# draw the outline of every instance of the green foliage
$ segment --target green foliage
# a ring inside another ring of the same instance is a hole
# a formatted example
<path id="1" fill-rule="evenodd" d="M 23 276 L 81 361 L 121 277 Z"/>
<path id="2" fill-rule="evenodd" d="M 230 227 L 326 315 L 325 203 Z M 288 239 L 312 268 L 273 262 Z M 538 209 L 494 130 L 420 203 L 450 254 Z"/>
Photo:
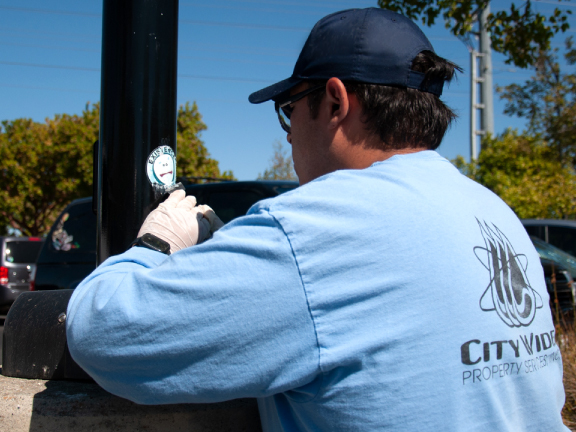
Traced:
<path id="1" fill-rule="evenodd" d="M 210 158 L 210 155 L 200 138 L 201 132 L 207 129 L 198 110 L 195 102 L 191 105 L 187 102 L 184 106 L 180 106 L 178 110 L 177 123 L 177 177 L 205 177 L 235 180 L 232 171 L 227 171 L 220 173 L 218 162 L 214 159 Z"/>
<path id="2" fill-rule="evenodd" d="M 48 231 L 58 214 L 71 200 L 92 195 L 92 145 L 98 139 L 99 119 L 99 104 L 86 107 L 81 115 L 58 114 L 52 119 L 46 119 L 45 123 L 38 123 L 24 118 L 2 122 L 0 129 L 0 179 L 0 233 L 8 227 L 21 231 L 23 235 L 42 235 Z M 177 175 L 234 178 L 231 172 L 220 173 L 217 161 L 211 158 L 199 136 L 206 128 L 195 105 L 186 104 L 178 110 L 177 140 L 178 144 Z"/>
<path id="3" fill-rule="evenodd" d="M 0 159 L 2 163 L 0 170 L 0 224 L 20 230 L 23 235 L 42 235 L 48 230 L 59 212 L 70 200 L 91 194 L 92 174 L 92 146 L 98 137 L 99 106 L 96 104 L 85 108 L 81 115 L 58 115 L 42 124 L 24 118 L 11 121 L 3 121 L 0 131 Z"/>
<path id="4" fill-rule="evenodd" d="M 509 10 L 497 11 L 488 15 L 487 24 L 491 39 L 493 49 L 508 56 L 507 63 L 512 63 L 520 67 L 525 67 L 533 65 L 539 51 L 549 50 L 551 38 L 558 32 L 564 32 L 569 28 L 568 17 L 572 11 L 561 11 L 557 6 L 550 15 L 546 16 L 533 10 L 531 0 L 525 0 L 519 7 L 512 3 Z M 383 8 L 398 12 L 414 20 L 420 19 L 424 25 L 432 26 L 440 16 L 443 20 L 446 26 L 455 36 L 464 37 L 474 33 L 474 27 L 482 10 L 490 4 L 490 0 L 466 0 L 457 2 L 452 0 L 378 0 L 378 5 Z"/>
<path id="5" fill-rule="evenodd" d="M 523 84 L 513 84 L 503 87 L 496 87 L 501 94 L 501 98 L 507 101 L 505 114 L 526 118 L 528 121 L 528 133 L 541 135 L 549 146 L 553 148 L 559 161 L 568 165 L 576 166 L 576 125 L 574 121 L 576 117 L 576 74 L 566 74 L 561 71 L 561 67 L 558 61 L 558 49 L 550 52 L 541 52 L 536 61 L 535 75 Z M 566 42 L 566 50 L 564 56 L 568 65 L 574 65 L 576 61 L 576 51 L 573 47 L 572 38 L 568 38 Z"/>
<path id="6" fill-rule="evenodd" d="M 516 131 L 508 130 L 498 137 L 487 136 L 482 143 L 482 150 L 477 161 L 469 164 L 459 155 L 453 162 L 463 174 L 485 186 L 501 197 L 516 213 L 521 218 L 539 218 L 576 219 L 576 174 L 572 168 L 564 166 L 558 161 L 554 150 L 537 136 L 520 134 Z"/>
<path id="7" fill-rule="evenodd" d="M 258 175 L 258 180 L 292 180 L 297 181 L 298 179 L 294 170 L 292 158 L 283 148 L 282 143 L 277 139 L 273 144 L 274 154 L 270 160 L 270 167 L 264 171 L 264 173 Z"/>

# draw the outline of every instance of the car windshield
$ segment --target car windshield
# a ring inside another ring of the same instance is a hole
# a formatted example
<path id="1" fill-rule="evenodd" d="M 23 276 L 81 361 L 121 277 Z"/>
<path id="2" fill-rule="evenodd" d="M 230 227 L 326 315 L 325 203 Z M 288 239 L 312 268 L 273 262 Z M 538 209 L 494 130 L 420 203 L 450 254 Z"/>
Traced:
<path id="1" fill-rule="evenodd" d="M 23 240 L 19 241 L 7 241 L 5 248 L 5 261 L 10 263 L 19 264 L 28 264 L 36 262 L 39 252 L 43 244 L 41 241 L 32 241 Z"/>
<path id="2" fill-rule="evenodd" d="M 288 185 L 290 184 L 286 185 L 276 186 L 273 188 L 279 195 L 292 190 L 299 186 L 297 184 L 293 185 Z"/>
<path id="3" fill-rule="evenodd" d="M 264 198 L 264 197 L 260 191 L 250 190 L 244 190 L 240 191 L 212 191 L 209 195 L 207 204 L 208 204 L 225 224 L 236 218 L 245 215 L 250 208 L 257 202 Z"/>
<path id="4" fill-rule="evenodd" d="M 551 260 L 556 262 L 562 265 L 567 268 L 570 272 L 573 278 L 576 278 L 576 257 L 573 256 L 550 244 L 536 237 L 532 236 L 531 235 L 531 239 L 538 253 L 541 258 Z"/>
<path id="5" fill-rule="evenodd" d="M 91 202 L 70 206 L 60 217 L 52 231 L 49 239 L 51 247 L 54 251 L 69 253 L 79 252 L 88 253 L 95 253 L 96 249 L 96 217 L 93 213 L 91 207 Z"/>

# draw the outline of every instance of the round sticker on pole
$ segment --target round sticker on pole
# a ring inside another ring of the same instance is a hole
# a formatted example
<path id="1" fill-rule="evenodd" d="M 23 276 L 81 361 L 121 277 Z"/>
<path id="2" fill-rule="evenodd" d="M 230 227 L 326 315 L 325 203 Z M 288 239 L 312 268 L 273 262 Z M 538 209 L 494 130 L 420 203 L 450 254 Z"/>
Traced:
<path id="1" fill-rule="evenodd" d="M 150 154 L 147 160 L 147 172 L 148 178 L 152 186 L 156 186 L 167 187 L 175 184 L 176 174 L 176 161 L 174 152 L 170 146 L 162 145 L 153 150 Z"/>

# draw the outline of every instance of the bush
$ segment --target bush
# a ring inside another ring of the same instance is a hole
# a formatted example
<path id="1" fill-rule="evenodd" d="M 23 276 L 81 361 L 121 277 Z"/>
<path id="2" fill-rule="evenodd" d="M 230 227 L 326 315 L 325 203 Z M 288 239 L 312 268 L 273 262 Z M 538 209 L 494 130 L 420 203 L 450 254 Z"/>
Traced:
<path id="1" fill-rule="evenodd" d="M 565 425 L 573 431 L 576 431 L 576 327 L 574 323 L 573 317 L 563 318 L 559 324 L 556 325 L 557 342 L 561 352 L 563 365 L 563 379 L 566 398 L 565 404 L 561 414 Z"/>

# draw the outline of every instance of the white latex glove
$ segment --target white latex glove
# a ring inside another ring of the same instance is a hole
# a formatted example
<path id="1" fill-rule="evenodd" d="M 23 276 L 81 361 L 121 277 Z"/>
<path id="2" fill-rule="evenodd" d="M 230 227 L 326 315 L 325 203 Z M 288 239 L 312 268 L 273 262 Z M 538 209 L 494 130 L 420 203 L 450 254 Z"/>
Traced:
<path id="1" fill-rule="evenodd" d="M 170 244 L 172 253 L 185 248 L 198 244 L 211 237 L 213 231 L 211 217 L 221 222 L 210 207 L 206 206 L 196 206 L 196 198 L 193 196 L 186 197 L 184 190 L 178 190 L 171 193 L 169 197 L 147 216 L 138 234 L 138 238 L 147 233 L 155 235 Z M 211 214 L 205 218 L 205 212 Z"/>

